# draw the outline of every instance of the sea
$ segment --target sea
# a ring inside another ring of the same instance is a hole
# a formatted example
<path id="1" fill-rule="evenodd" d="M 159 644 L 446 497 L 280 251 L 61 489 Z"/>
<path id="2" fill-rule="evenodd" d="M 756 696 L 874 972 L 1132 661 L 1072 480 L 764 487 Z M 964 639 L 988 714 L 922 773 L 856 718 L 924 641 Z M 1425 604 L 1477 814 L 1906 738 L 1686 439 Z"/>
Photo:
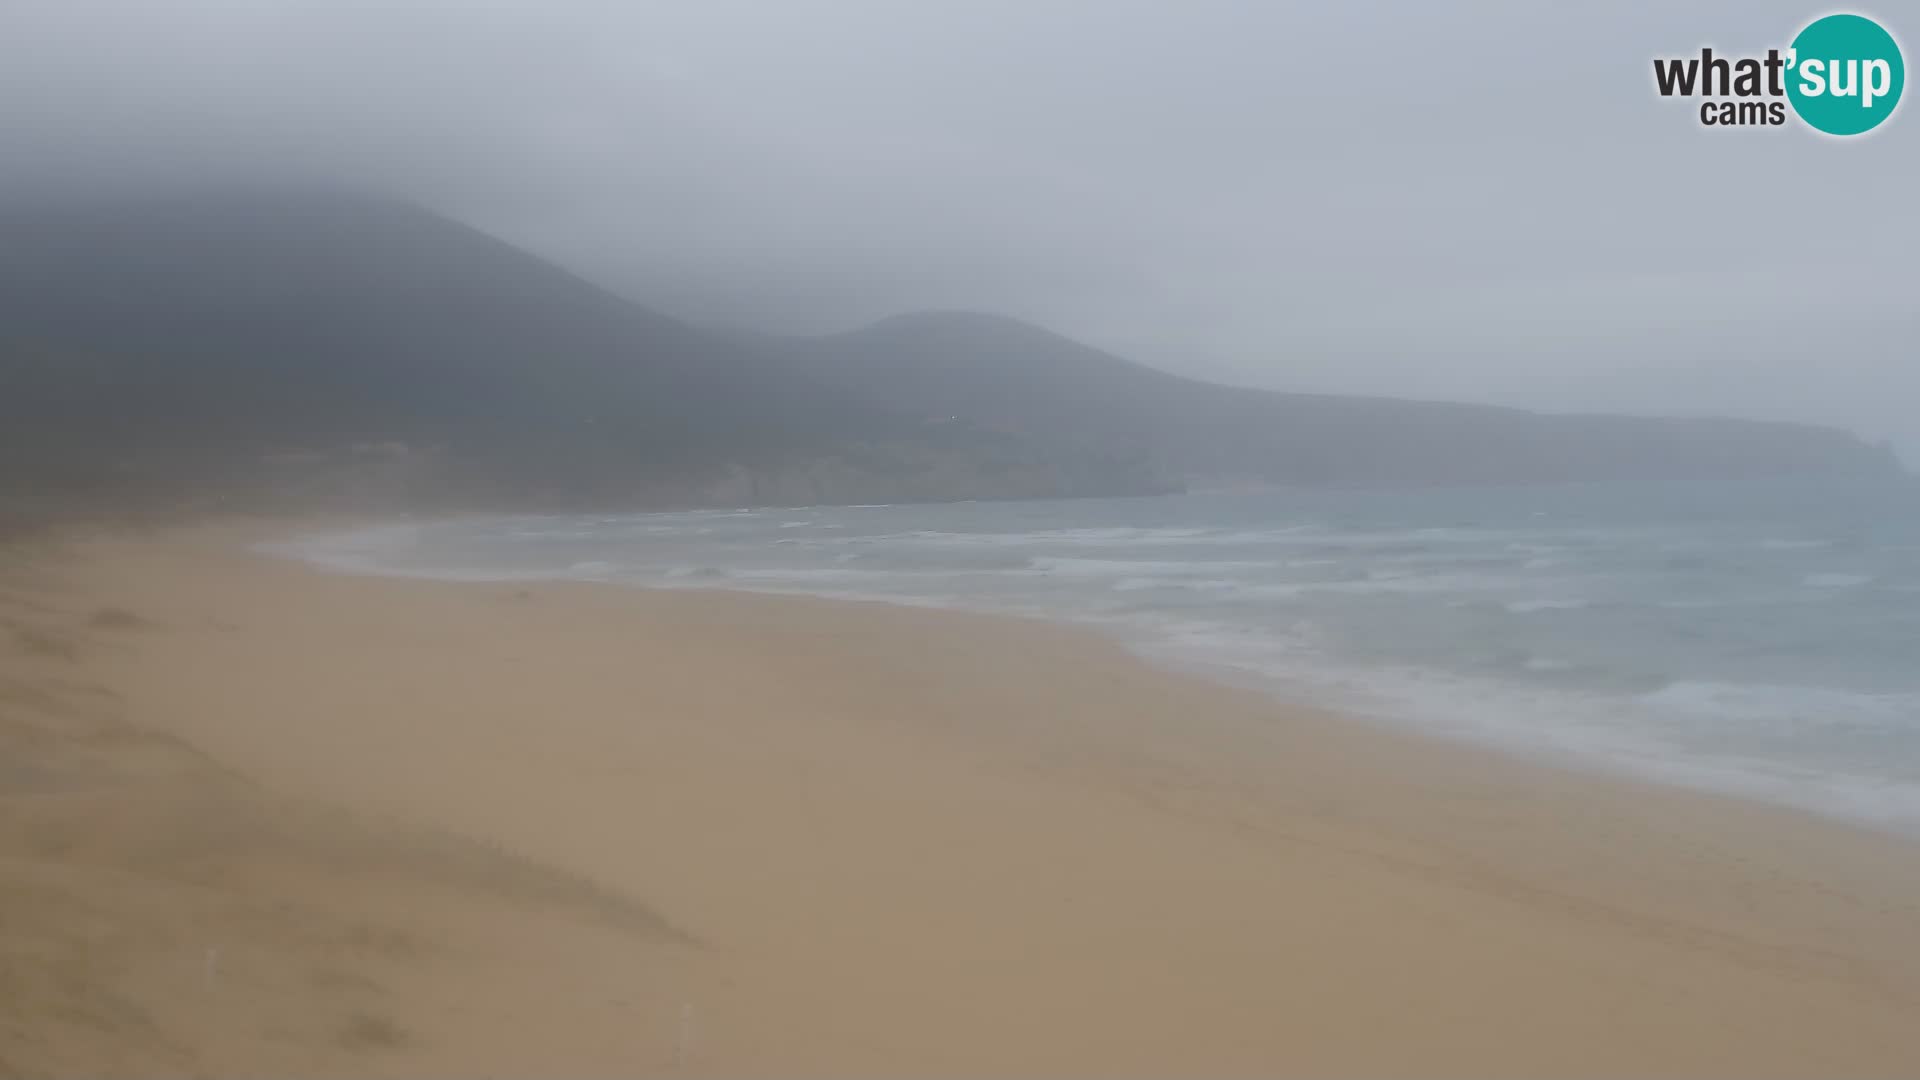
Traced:
<path id="1" fill-rule="evenodd" d="M 1119 639 L 1150 659 L 1377 722 L 1603 771 L 1787 804 L 1874 826 L 1920 835 L 1920 482 L 1774 482 L 1376 491 L 1279 490 L 1080 500 L 782 508 L 411 521 L 305 537 L 278 550 L 342 571 L 467 580 L 578 580 L 650 587 L 802 594 L 1023 615 L 1084 625 Z"/>

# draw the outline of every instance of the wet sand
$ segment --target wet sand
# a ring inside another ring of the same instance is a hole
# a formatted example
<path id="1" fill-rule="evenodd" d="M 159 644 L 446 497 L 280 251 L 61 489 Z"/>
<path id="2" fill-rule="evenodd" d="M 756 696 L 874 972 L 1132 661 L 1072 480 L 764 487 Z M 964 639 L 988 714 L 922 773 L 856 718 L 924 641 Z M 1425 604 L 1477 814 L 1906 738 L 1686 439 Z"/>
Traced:
<path id="1" fill-rule="evenodd" d="M 0 585 L 0 1074 L 310 1074 L 1721 1076 L 1894 1075 L 1920 1070 L 1920 849 L 1908 842 L 1761 805 L 1564 771 L 1338 718 L 1148 667 L 1101 638 L 1036 622 L 817 600 L 563 584 L 466 584 L 342 577 L 247 552 L 248 530 L 209 527 L 150 536 L 73 539 L 6 550 Z"/>

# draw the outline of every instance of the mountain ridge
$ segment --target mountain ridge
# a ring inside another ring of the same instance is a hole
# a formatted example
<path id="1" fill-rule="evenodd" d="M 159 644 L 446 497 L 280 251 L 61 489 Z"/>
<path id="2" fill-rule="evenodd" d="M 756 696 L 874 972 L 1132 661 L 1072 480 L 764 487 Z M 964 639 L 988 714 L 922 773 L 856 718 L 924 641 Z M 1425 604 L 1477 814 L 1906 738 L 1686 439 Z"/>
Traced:
<path id="1" fill-rule="evenodd" d="M 78 202 L 58 210 L 0 207 L 0 488 L 45 497 L 147 493 L 164 502 L 192 493 L 246 504 L 324 499 L 442 507 L 618 507 L 1145 494 L 1229 477 L 1258 483 L 1364 485 L 1603 479 L 1658 467 L 1717 476 L 1772 472 L 1869 473 L 1886 468 L 1871 448 L 1836 430 L 1755 422 L 1552 416 L 1486 406 L 1294 394 L 1205 383 L 1131 361 L 1004 315 L 957 311 L 905 313 L 839 334 L 803 339 L 708 331 L 658 313 L 493 236 L 407 203 L 376 197 L 270 191 Z"/>
<path id="2" fill-rule="evenodd" d="M 1375 486 L 1611 480 L 1643 475 L 1756 475 L 1839 471 L 1901 472 L 1894 455 L 1838 429 L 1809 424 L 1713 417 L 1661 417 L 1579 412 L 1549 413 L 1498 405 L 1284 391 L 1207 382 L 1131 361 L 1036 326 L 985 313 L 935 312 L 891 317 L 848 332 L 805 340 L 802 369 L 878 407 L 918 412 L 941 409 L 989 428 L 1041 432 L 1056 445 L 1092 442 L 1126 446 L 1155 455 L 1159 470 L 1188 482 L 1209 477 L 1279 485 Z"/>

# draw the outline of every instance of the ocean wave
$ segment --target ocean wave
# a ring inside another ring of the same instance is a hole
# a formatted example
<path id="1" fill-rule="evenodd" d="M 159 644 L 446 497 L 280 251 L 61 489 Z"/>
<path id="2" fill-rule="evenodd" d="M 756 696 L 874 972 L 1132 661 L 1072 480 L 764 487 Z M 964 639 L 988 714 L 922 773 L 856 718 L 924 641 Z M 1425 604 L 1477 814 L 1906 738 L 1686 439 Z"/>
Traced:
<path id="1" fill-rule="evenodd" d="M 1540 598 L 1510 601 L 1501 606 L 1511 614 L 1529 614 L 1548 611 L 1565 611 L 1585 609 L 1591 606 L 1591 601 L 1571 598 Z"/>
<path id="2" fill-rule="evenodd" d="M 1797 533 L 1807 523 L 1784 520 L 1764 528 L 1565 529 L 1398 525 L 1364 528 L 1374 504 L 1316 521 L 1289 503 L 1286 520 L 1246 518 L 1151 526 L 1102 525 L 1078 504 L 921 511 L 819 509 L 600 517 L 521 517 L 378 526 L 278 545 L 277 552 L 348 572 L 499 581 L 562 577 L 618 580 L 677 588 L 725 588 L 1033 615 L 1092 624 L 1165 662 L 1424 731 L 1879 821 L 1911 814 L 1920 828 L 1920 691 L 1899 665 L 1920 569 L 1897 543 L 1913 534 L 1877 535 L 1870 553 Z M 1739 681 L 1759 670 L 1781 685 Z M 1842 689 L 1855 682 L 1888 694 Z"/>
<path id="3" fill-rule="evenodd" d="M 1874 575 L 1842 572 L 1820 572 L 1806 575 L 1800 580 L 1804 587 L 1830 589 L 1855 587 L 1868 584 L 1875 580 Z"/>
<path id="4" fill-rule="evenodd" d="M 1204 528 L 1168 527 L 1121 527 L 1037 530 L 1009 532 L 964 532 L 924 530 L 834 538 L 838 543 L 887 544 L 905 542 L 935 546 L 962 547 L 1045 547 L 1063 545 L 1079 547 L 1120 547 L 1182 545 L 1212 546 L 1262 543 L 1280 540 L 1313 527 L 1302 525 L 1255 531 L 1223 531 Z"/>
<path id="5" fill-rule="evenodd" d="M 1128 592 L 1158 590 L 1183 590 L 1201 592 L 1229 592 L 1244 588 L 1247 584 L 1241 580 L 1231 579 L 1177 578 L 1141 576 L 1120 578 L 1108 587 L 1115 592 Z"/>
<path id="6" fill-rule="evenodd" d="M 1047 575 L 1096 578 L 1147 575 L 1172 576 L 1267 570 L 1276 567 L 1273 562 L 1208 560 L 1188 561 L 1096 559 L 1060 556 L 1034 556 L 1028 560 L 1028 568 Z"/>
<path id="7" fill-rule="evenodd" d="M 1671 716 L 1755 724 L 1785 724 L 1821 728 L 1855 728 L 1907 723 L 1920 716 L 1920 693 L 1873 693 L 1816 686 L 1681 680 L 1640 696 L 1640 703 Z"/>

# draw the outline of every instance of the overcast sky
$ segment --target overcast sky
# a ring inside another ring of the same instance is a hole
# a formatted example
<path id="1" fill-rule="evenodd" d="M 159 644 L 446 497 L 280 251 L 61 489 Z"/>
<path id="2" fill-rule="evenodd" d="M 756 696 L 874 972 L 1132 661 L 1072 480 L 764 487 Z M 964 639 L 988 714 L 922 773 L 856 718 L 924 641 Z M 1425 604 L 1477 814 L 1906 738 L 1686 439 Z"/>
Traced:
<path id="1" fill-rule="evenodd" d="M 1735 414 L 1841 423 L 1920 457 L 1920 113 L 1911 101 L 1873 136 L 1843 142 L 1788 129 L 1704 130 L 1692 105 L 1653 94 L 1650 58 L 1699 50 L 1763 54 L 1827 8 L 1766 0 L 1620 5 L 1471 0 L 1457 4 L 1077 0 L 604 0 L 0 0 L 0 184 L 186 178 L 265 173 L 341 181 L 416 198 L 553 258 L 642 302 L 691 320 L 787 331 L 832 331 L 905 310 L 961 307 L 1010 313 L 1168 369 L 1248 384 L 1586 409 Z M 1914 55 L 1920 9 L 1887 3 L 1877 13 Z"/>

